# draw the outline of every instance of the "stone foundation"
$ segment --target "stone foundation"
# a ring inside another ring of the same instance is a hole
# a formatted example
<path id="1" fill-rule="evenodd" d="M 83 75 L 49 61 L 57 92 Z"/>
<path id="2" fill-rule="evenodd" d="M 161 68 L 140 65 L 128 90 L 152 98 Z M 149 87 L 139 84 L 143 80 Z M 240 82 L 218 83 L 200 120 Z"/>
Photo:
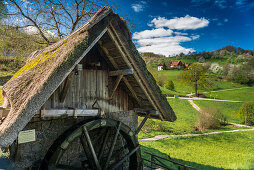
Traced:
<path id="1" fill-rule="evenodd" d="M 44 157 L 50 147 L 57 138 L 65 131 L 74 125 L 88 118 L 69 118 L 50 120 L 46 121 L 32 122 L 28 123 L 24 130 L 35 129 L 36 133 L 36 141 L 34 142 L 25 143 L 17 145 L 17 141 L 15 141 L 11 147 L 11 156 L 13 159 L 17 168 L 21 169 L 33 166 L 36 166 L 36 161 L 38 165 Z M 136 130 L 138 123 L 137 114 L 132 112 L 122 111 L 121 112 L 117 112 L 106 114 L 106 117 L 116 120 L 118 120 L 127 125 L 134 131 Z M 80 146 L 74 144 L 73 148 L 68 150 L 68 154 L 73 155 L 69 157 L 75 157 L 74 153 L 79 153 L 76 151 L 80 149 Z M 98 133 L 92 136 L 98 136 L 99 131 Z M 96 143 L 93 144 L 96 146 Z"/>

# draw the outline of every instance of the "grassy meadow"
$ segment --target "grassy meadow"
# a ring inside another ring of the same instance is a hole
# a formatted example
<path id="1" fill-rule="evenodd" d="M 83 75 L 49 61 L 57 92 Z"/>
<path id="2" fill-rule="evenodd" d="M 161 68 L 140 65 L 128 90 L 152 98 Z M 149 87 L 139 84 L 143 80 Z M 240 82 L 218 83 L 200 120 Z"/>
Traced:
<path id="1" fill-rule="evenodd" d="M 240 119 L 239 114 L 238 112 L 243 103 L 237 102 L 238 103 L 228 102 L 211 101 L 199 100 L 194 100 L 194 103 L 198 105 L 201 109 L 205 109 L 207 107 L 216 107 L 220 112 L 226 116 L 229 122 L 236 123 L 241 123 Z"/>
<path id="2" fill-rule="evenodd" d="M 196 168 L 205 169 L 250 169 L 254 168 L 254 131 L 248 131 L 244 132 L 223 133 L 214 135 L 203 136 L 189 137 L 177 137 L 164 139 L 156 141 L 147 142 L 141 142 L 142 148 L 142 154 L 146 159 L 150 159 L 149 155 L 145 154 L 144 151 L 152 152 L 157 155 L 165 158 L 169 155 L 173 160 L 192 166 Z M 168 165 L 175 169 L 178 169 L 169 163 Z"/>
<path id="3" fill-rule="evenodd" d="M 177 79 L 181 71 L 179 70 L 161 70 L 163 71 L 152 70 L 153 74 L 156 78 L 160 85 L 160 88 L 163 94 L 167 94 L 180 95 L 184 96 L 187 94 L 194 93 L 194 88 L 192 87 L 187 86 L 178 82 Z M 197 89 L 202 93 L 203 92 L 228 89 L 245 87 L 247 86 L 240 84 L 228 81 L 221 81 L 216 79 L 212 79 L 212 85 L 209 87 L 204 89 L 204 88 Z M 175 86 L 175 90 L 169 90 L 163 87 L 163 86 L 166 82 L 168 79 L 172 80 Z M 206 93 L 207 97 L 209 97 L 210 94 Z M 212 76 L 214 75 L 209 75 Z"/>
<path id="4" fill-rule="evenodd" d="M 254 85 L 253 87 L 240 89 L 231 90 L 225 91 L 211 92 L 206 94 L 206 96 L 213 98 L 227 100 L 244 101 L 254 101 Z"/>
<path id="5" fill-rule="evenodd" d="M 142 156 L 150 160 L 150 155 L 144 153 L 144 151 L 151 152 L 155 154 L 167 158 L 169 154 L 173 160 L 201 169 L 254 169 L 254 131 L 223 133 L 214 135 L 187 137 L 172 137 L 156 141 L 151 141 L 141 142 L 142 148 Z M 146 138 L 158 135 L 175 134 L 202 133 L 216 131 L 226 131 L 240 128 L 229 126 L 222 126 L 217 129 L 212 129 L 201 132 L 196 130 L 197 117 L 199 113 L 193 108 L 187 100 L 177 99 L 168 99 L 169 103 L 175 112 L 178 118 L 175 122 L 166 122 L 153 119 L 148 119 L 142 130 L 139 134 L 139 138 Z M 222 114 L 226 116 L 228 122 L 237 123 L 241 123 L 240 117 L 238 112 L 243 103 L 243 102 L 236 103 L 226 102 L 211 101 L 193 100 L 202 109 L 209 107 L 216 107 Z M 254 87 L 249 88 L 237 89 L 233 90 L 204 93 L 207 97 L 214 98 L 228 100 L 247 101 L 254 100 Z M 160 86 L 163 94 L 170 94 L 185 95 L 195 91 L 194 89 L 178 84 L 177 77 L 181 71 L 157 71 L 157 75 L 165 80 L 170 79 L 174 82 L 175 88 L 175 92 Z M 200 89 L 201 94 L 203 92 L 220 90 L 246 87 L 246 85 L 242 85 L 237 83 L 213 79 L 213 83 L 211 89 Z M 178 169 L 178 167 L 170 163 L 163 162 L 167 164 L 173 169 Z M 138 118 L 140 122 L 143 118 Z"/>

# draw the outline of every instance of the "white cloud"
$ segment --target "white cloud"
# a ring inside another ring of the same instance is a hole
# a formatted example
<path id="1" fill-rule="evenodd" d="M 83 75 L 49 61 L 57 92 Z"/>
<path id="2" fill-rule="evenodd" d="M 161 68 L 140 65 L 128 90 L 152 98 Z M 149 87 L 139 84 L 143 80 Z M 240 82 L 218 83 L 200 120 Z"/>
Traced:
<path id="1" fill-rule="evenodd" d="M 199 39 L 200 35 L 195 35 L 191 36 L 192 40 L 194 40 Z"/>
<path id="2" fill-rule="evenodd" d="M 148 4 L 144 1 L 141 1 L 138 3 L 132 4 L 131 7 L 135 12 L 140 12 L 144 10 L 146 4 Z"/>
<path id="3" fill-rule="evenodd" d="M 178 32 L 174 32 L 175 35 L 188 35 L 188 33 L 184 32 L 186 33 Z"/>
<path id="4" fill-rule="evenodd" d="M 177 18 L 171 19 L 166 19 L 165 17 L 161 17 L 155 18 L 152 20 L 150 25 L 152 24 L 157 28 L 163 27 L 167 27 L 171 29 L 184 30 L 189 30 L 189 29 L 193 30 L 201 28 L 208 26 L 209 22 L 207 19 L 203 18 L 198 18 L 187 15 L 184 17 Z"/>
<path id="5" fill-rule="evenodd" d="M 28 34 L 33 35 L 39 35 L 39 31 L 36 27 L 32 26 L 28 26 L 28 27 L 23 28 L 23 31 Z M 43 34 L 44 33 L 46 37 L 54 37 L 55 35 L 55 33 L 54 33 L 49 30 L 43 30 Z"/>
<path id="6" fill-rule="evenodd" d="M 181 43 L 186 42 L 192 41 L 198 39 L 199 39 L 200 35 L 191 34 L 189 37 L 187 32 L 175 31 L 174 33 L 171 29 L 182 30 L 187 30 L 189 29 L 194 30 L 199 28 L 206 27 L 209 23 L 209 21 L 203 18 L 198 18 L 187 15 L 184 17 L 171 19 L 167 19 L 163 17 L 158 17 L 154 19 L 147 25 L 154 28 L 150 30 L 145 30 L 140 32 L 136 32 L 133 34 L 133 38 L 138 47 L 138 52 L 152 52 L 157 54 L 161 54 L 167 56 L 173 56 L 182 53 L 186 54 L 190 52 L 195 52 L 194 48 L 186 48 L 181 45 Z"/>
<path id="7" fill-rule="evenodd" d="M 138 44 L 139 48 L 138 47 L 139 52 L 152 52 L 157 54 L 161 54 L 167 56 L 171 56 L 176 55 L 180 53 L 182 53 L 186 54 L 190 52 L 194 52 L 195 50 L 191 48 L 185 48 L 180 45 L 181 41 L 182 42 L 192 41 L 193 39 L 189 37 L 185 36 L 164 36 L 163 33 L 160 37 L 157 33 L 157 37 L 151 37 L 147 36 L 147 38 L 145 38 L 141 36 L 133 36 L 134 39 L 136 39 L 136 43 Z M 139 35 L 139 33 L 134 33 L 135 35 Z M 148 31 L 152 31 L 150 30 L 145 30 Z"/>
<path id="8" fill-rule="evenodd" d="M 226 19 L 224 19 L 224 22 L 228 22 L 229 21 L 226 17 Z"/>
<path id="9" fill-rule="evenodd" d="M 133 38 L 136 39 L 142 39 L 146 38 L 159 37 L 168 36 L 172 35 L 173 31 L 169 29 L 165 30 L 167 29 L 162 28 L 158 28 L 158 29 L 147 30 L 139 32 L 135 32 L 133 35 Z"/>
<path id="10" fill-rule="evenodd" d="M 27 0 L 20 0 L 23 2 L 27 4 L 29 4 L 31 3 Z"/>

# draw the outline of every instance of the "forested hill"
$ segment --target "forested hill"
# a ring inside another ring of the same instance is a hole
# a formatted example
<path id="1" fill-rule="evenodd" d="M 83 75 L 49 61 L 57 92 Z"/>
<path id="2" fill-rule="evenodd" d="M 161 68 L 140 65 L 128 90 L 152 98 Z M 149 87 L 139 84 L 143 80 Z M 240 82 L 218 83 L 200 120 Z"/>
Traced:
<path id="1" fill-rule="evenodd" d="M 207 51 L 198 53 L 194 53 L 184 54 L 182 53 L 176 56 L 169 57 L 165 57 L 165 56 L 152 53 L 142 53 L 142 56 L 146 63 L 153 63 L 155 64 L 160 63 L 173 61 L 177 60 L 181 60 L 182 62 L 190 64 L 194 62 L 202 62 L 200 63 L 208 62 L 222 64 L 239 64 L 247 61 L 254 57 L 254 50 L 246 50 L 239 47 L 229 46 L 229 45 L 220 49 L 209 52 Z"/>

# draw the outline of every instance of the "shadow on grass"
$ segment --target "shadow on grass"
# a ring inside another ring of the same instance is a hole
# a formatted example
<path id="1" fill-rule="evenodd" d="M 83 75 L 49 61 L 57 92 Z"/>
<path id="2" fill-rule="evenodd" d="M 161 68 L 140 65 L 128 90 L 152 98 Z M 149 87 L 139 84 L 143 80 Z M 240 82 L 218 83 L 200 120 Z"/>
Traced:
<path id="1" fill-rule="evenodd" d="M 200 169 L 204 169 L 209 170 L 209 169 L 216 170 L 221 170 L 224 168 L 218 168 L 208 165 L 199 164 L 194 162 L 187 161 L 180 159 L 172 158 L 170 159 L 176 162 L 184 164 L 190 166 L 194 168 Z M 167 154 L 160 152 L 160 151 L 150 147 L 142 146 L 141 149 L 142 158 L 146 158 L 145 159 L 151 160 L 151 156 L 150 155 L 145 153 L 146 152 L 152 153 L 153 154 L 167 159 L 169 158 Z M 176 170 L 180 168 L 179 166 L 167 161 L 160 159 L 162 162 L 171 168 Z M 150 166 L 150 162 L 144 161 L 144 164 L 149 164 Z"/>

